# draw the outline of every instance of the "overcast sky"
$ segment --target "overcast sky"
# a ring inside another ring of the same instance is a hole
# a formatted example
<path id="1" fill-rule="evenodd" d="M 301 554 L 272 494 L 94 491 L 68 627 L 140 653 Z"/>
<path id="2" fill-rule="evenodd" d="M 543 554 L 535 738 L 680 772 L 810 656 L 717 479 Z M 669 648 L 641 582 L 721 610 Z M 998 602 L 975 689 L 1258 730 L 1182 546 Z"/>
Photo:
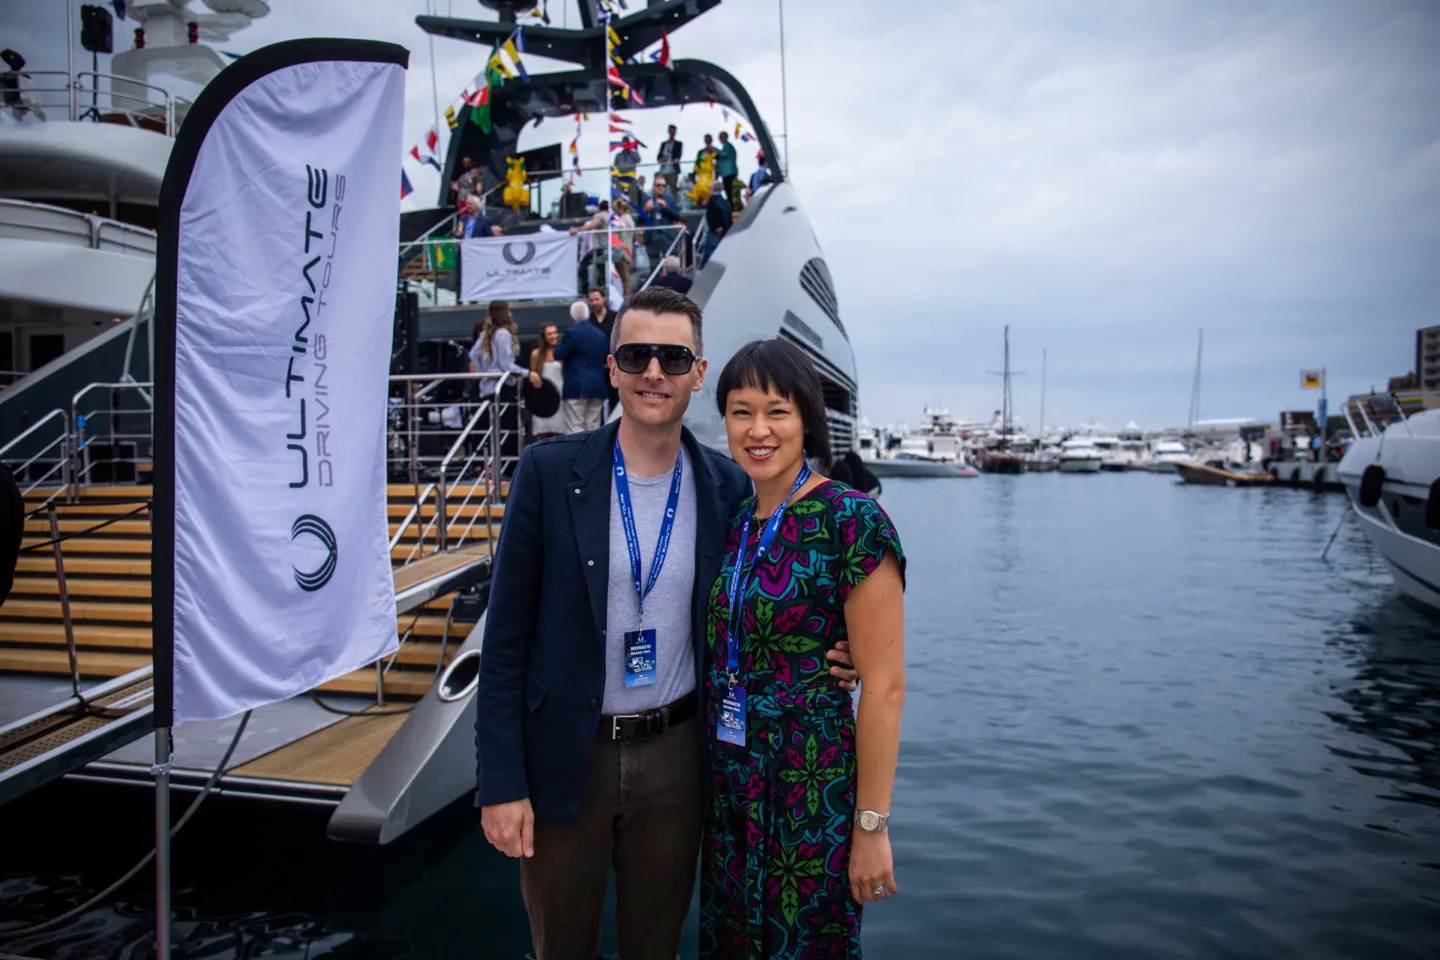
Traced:
<path id="1" fill-rule="evenodd" d="M 1048 350 L 1046 422 L 1161 425 L 1185 422 L 1200 328 L 1205 331 L 1202 415 L 1274 418 L 1281 408 L 1313 408 L 1317 394 L 1297 389 L 1301 367 L 1327 367 L 1332 401 L 1412 369 L 1414 329 L 1440 321 L 1440 5 L 1428 0 L 1217 0 L 967 1 L 786 0 L 785 11 L 791 175 L 826 254 L 857 356 L 863 412 L 876 422 L 917 421 L 923 404 L 941 402 L 955 414 L 981 419 L 999 406 L 1002 329 L 1010 324 L 1018 414 L 1032 425 L 1039 415 L 1042 350 Z M 392 40 L 413 51 L 407 90 L 407 144 L 433 123 L 430 41 L 414 24 L 428 0 L 273 0 L 271 14 L 221 47 L 241 52 L 290 36 L 340 35 Z M 777 0 L 729 0 L 671 38 L 673 55 L 717 61 L 745 83 L 775 135 L 783 133 Z M 54 0 L 4 0 L 2 44 L 21 48 L 36 69 L 63 64 L 63 4 Z M 483 66 L 480 47 L 437 38 L 433 63 L 442 109 Z M 692 106 L 679 114 L 635 115 L 652 157 L 657 128 L 677 117 L 688 148 L 723 125 L 717 111 Z M 574 123 L 560 121 L 529 132 L 523 147 L 570 140 Z M 606 163 L 605 130 L 593 125 L 582 140 L 585 164 Z M 489 19 L 477 0 L 429 0 L 443 14 Z M 406 163 L 421 198 L 433 202 L 435 175 Z M 557 26 L 573 3 L 550 0 Z M 117 23 L 117 46 L 129 47 L 130 31 Z M 742 151 L 742 174 L 755 165 Z"/>

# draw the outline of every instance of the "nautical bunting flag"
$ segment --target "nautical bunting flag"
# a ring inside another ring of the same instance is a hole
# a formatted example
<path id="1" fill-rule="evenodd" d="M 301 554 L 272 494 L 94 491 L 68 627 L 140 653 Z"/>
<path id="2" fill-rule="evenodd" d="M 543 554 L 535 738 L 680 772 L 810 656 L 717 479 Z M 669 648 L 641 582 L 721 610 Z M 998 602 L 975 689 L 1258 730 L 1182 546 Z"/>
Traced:
<path id="1" fill-rule="evenodd" d="M 429 154 L 424 157 L 423 161 L 424 163 L 433 167 L 439 172 L 443 173 L 443 169 L 438 157 L 433 154 Z"/>
<path id="2" fill-rule="evenodd" d="M 1323 370 L 1302 370 L 1300 376 L 1302 389 L 1322 389 L 1324 386 L 1324 374 Z"/>
<path id="3" fill-rule="evenodd" d="M 452 104 L 447 106 L 444 112 L 445 117 L 450 130 L 453 131 L 457 129 L 460 123 L 455 106 Z"/>
<path id="4" fill-rule="evenodd" d="M 390 656 L 399 646 L 386 510 L 386 418 L 400 202 L 389 157 L 401 145 L 407 52 L 397 45 L 358 40 L 304 39 L 265 46 L 227 67 L 200 92 L 173 144 L 158 202 L 155 357 L 154 725 L 223 718 L 297 695 Z"/>
<path id="5" fill-rule="evenodd" d="M 405 172 L 402 167 L 401 176 L 401 191 L 400 195 L 402 200 L 413 192 L 413 188 Z"/>
<path id="6" fill-rule="evenodd" d="M 436 151 L 438 143 L 438 133 L 433 125 L 426 134 L 425 145 L 432 154 Z"/>
<path id="7" fill-rule="evenodd" d="M 519 51 L 525 50 L 523 27 L 518 27 L 504 43 L 502 47 L 513 63 L 515 69 L 525 83 L 531 82 L 530 77 L 519 56 Z"/>
<path id="8" fill-rule="evenodd" d="M 650 59 L 663 67 L 669 67 L 671 62 L 671 57 L 670 48 L 668 40 L 668 33 L 662 30 L 662 42 L 660 50 L 650 54 Z"/>
<path id="9" fill-rule="evenodd" d="M 630 120 L 618 114 L 611 112 L 609 116 L 611 123 L 620 124 L 631 124 Z"/>
<path id="10" fill-rule="evenodd" d="M 410 149 L 409 153 L 417 162 L 421 162 L 422 159 L 419 150 L 418 143 Z"/>

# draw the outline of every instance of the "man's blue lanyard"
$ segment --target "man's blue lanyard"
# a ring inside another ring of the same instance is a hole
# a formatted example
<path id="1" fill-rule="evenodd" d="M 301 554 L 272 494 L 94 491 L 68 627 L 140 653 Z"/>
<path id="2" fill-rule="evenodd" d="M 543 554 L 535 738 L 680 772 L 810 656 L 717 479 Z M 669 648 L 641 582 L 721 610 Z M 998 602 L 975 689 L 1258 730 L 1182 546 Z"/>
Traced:
<path id="1" fill-rule="evenodd" d="M 765 555 L 778 533 L 785 512 L 791 500 L 812 475 L 808 463 L 803 465 L 786 499 L 771 515 L 761 535 L 750 569 L 750 575 L 745 574 L 745 556 L 752 515 L 747 511 L 742 530 L 736 562 L 730 581 L 730 611 L 728 635 L 727 678 L 732 687 L 738 685 L 739 655 L 739 641 L 741 630 L 740 616 L 743 605 L 743 595 L 755 567 Z"/>
<path id="2" fill-rule="evenodd" d="M 683 469 L 683 451 L 678 453 L 668 497 L 666 511 L 662 521 L 647 581 L 642 584 L 640 547 L 623 455 L 617 434 L 613 449 L 612 458 L 617 496 L 638 603 L 639 622 L 643 630 L 643 605 L 645 598 L 655 585 L 667 554 L 679 501 Z"/>

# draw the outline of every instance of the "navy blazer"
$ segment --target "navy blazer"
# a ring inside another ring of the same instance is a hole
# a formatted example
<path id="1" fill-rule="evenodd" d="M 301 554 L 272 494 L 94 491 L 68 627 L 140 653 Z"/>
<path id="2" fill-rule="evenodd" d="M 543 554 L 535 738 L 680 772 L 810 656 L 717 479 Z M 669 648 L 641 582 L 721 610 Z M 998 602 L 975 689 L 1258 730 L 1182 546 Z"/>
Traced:
<path id="1" fill-rule="evenodd" d="M 591 321 L 581 321 L 564 330 L 554 353 L 555 358 L 562 362 L 563 385 L 562 396 L 566 399 L 605 399 L 608 395 L 608 375 L 606 359 L 609 353 L 608 337 L 599 325 Z"/>
<path id="2" fill-rule="evenodd" d="M 597 430 L 543 441 L 525 448 L 511 485 L 495 559 L 476 698 L 477 807 L 530 798 L 536 816 L 564 825 L 575 819 L 581 801 L 604 698 L 612 455 L 618 420 Z M 697 512 L 692 622 L 697 688 L 703 698 L 708 598 L 720 570 L 729 516 L 750 492 L 749 479 L 729 457 L 701 445 L 686 428 L 681 435 L 693 465 Z"/>

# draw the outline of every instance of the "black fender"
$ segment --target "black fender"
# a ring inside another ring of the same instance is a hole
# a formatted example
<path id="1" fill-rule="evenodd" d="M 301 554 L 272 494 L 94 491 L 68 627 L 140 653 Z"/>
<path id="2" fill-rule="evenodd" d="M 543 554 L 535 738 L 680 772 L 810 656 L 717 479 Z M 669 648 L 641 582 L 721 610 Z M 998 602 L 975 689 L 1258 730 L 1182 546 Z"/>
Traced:
<path id="1" fill-rule="evenodd" d="M 1371 464 L 1365 468 L 1362 474 L 1357 498 L 1360 505 L 1367 508 L 1372 508 L 1379 502 L 1386 476 L 1383 468 L 1377 464 Z"/>
<path id="2" fill-rule="evenodd" d="M 1425 518 L 1427 527 L 1432 530 L 1440 530 L 1440 479 L 1436 479 L 1430 487 L 1426 503 Z"/>

